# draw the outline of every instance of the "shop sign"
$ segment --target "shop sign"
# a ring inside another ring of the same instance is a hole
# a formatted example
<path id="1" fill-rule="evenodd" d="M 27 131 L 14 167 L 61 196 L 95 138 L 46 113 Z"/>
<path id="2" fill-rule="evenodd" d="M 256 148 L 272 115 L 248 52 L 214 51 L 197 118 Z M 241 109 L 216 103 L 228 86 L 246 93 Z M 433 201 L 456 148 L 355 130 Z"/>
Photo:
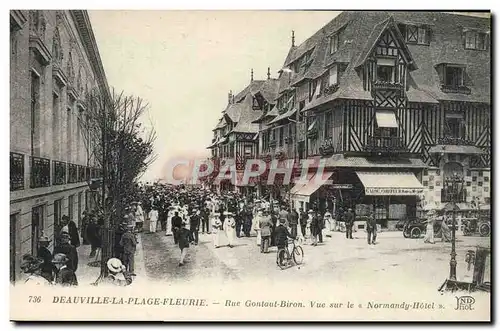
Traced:
<path id="1" fill-rule="evenodd" d="M 333 184 L 330 186 L 334 189 L 353 189 L 353 185 L 351 184 Z"/>
<path id="2" fill-rule="evenodd" d="M 423 193 L 423 188 L 365 188 L 365 194 L 368 195 L 419 195 Z"/>

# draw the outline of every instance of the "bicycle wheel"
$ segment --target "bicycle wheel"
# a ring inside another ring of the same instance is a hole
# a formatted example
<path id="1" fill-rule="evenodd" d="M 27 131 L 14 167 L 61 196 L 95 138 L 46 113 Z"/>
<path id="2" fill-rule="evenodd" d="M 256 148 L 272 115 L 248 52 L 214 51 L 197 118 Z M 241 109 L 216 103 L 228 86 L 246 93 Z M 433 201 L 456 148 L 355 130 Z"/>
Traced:
<path id="1" fill-rule="evenodd" d="M 483 236 L 488 236 L 490 233 L 490 228 L 489 224 L 485 223 L 483 224 L 481 224 L 479 228 L 479 232 L 480 236 L 485 237 Z"/>
<path id="2" fill-rule="evenodd" d="M 285 249 L 280 249 L 277 254 L 277 263 L 279 267 L 283 270 L 283 269 L 287 268 L 288 264 L 287 253 Z"/>
<path id="3" fill-rule="evenodd" d="M 295 264 L 300 265 L 298 264 L 302 264 L 304 256 L 304 253 L 302 247 L 298 246 L 295 246 L 292 253 L 292 256 Z"/>

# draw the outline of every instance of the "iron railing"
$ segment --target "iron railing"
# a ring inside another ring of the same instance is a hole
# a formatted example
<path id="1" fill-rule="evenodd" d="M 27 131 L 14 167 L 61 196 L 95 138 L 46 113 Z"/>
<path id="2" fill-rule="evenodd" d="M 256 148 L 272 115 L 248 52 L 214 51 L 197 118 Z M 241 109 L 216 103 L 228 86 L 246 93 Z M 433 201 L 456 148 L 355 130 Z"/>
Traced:
<path id="1" fill-rule="evenodd" d="M 50 186 L 51 182 L 50 181 L 50 160 L 43 158 L 31 156 L 30 159 L 31 168 L 30 183 L 30 187 L 33 188 L 45 187 Z"/>
<path id="2" fill-rule="evenodd" d="M 24 154 L 14 153 L 10 152 L 10 191 L 20 190 L 24 189 Z"/>
<path id="3" fill-rule="evenodd" d="M 73 164 L 68 164 L 68 183 L 76 183 L 78 180 L 78 169 L 77 165 Z"/>
<path id="4" fill-rule="evenodd" d="M 365 146 L 365 150 L 370 152 L 385 153 L 403 153 L 408 151 L 401 137 L 391 137 L 373 136 L 369 137 L 366 145 Z"/>
<path id="5" fill-rule="evenodd" d="M 52 185 L 59 185 L 66 184 L 66 172 L 67 174 L 66 167 L 66 162 L 54 161 L 52 162 L 53 166 L 53 170 Z"/>

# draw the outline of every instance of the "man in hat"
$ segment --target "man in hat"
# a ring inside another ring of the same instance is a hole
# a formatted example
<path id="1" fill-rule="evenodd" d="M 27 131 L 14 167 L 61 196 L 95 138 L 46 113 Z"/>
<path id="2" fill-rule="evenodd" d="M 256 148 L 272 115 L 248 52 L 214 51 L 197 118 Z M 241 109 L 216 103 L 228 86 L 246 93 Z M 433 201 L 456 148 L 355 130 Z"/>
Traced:
<path id="1" fill-rule="evenodd" d="M 41 259 L 43 262 L 40 267 L 41 272 L 41 276 L 45 278 L 50 282 L 54 281 L 54 276 L 57 272 L 56 268 L 52 262 L 53 256 L 48 247 L 51 241 L 48 237 L 42 234 L 38 241 L 39 245 L 39 248 L 37 253 L 37 257 Z"/>
<path id="2" fill-rule="evenodd" d="M 377 232 L 377 226 L 376 222 L 375 213 L 371 211 L 366 221 L 367 239 L 369 245 L 371 244 L 375 245 L 376 244 Z"/>
<path id="3" fill-rule="evenodd" d="M 261 239 L 260 246 L 260 252 L 263 253 L 268 253 L 268 251 L 270 243 L 271 232 L 272 222 L 268 212 L 265 208 L 263 211 L 262 209 L 262 217 L 259 218 L 259 223 L 258 225 Z"/>
<path id="4" fill-rule="evenodd" d="M 199 232 L 200 222 L 201 222 L 200 217 L 200 211 L 195 208 L 194 210 L 193 208 L 193 214 L 189 217 L 190 227 L 189 227 L 191 234 L 191 242 L 195 244 L 196 245 L 198 245 Z"/>
<path id="5" fill-rule="evenodd" d="M 290 227 L 292 235 L 297 236 L 297 229 L 299 220 L 299 216 L 295 208 L 292 208 L 291 212 L 288 215 L 288 223 Z"/>
<path id="6" fill-rule="evenodd" d="M 172 218 L 172 231 L 174 239 L 174 243 L 176 244 L 178 243 L 178 239 L 177 232 L 182 228 L 182 224 L 183 220 L 182 219 L 179 215 L 179 211 L 177 209 L 174 213 L 174 215 Z"/>
<path id="7" fill-rule="evenodd" d="M 307 236 L 306 235 L 306 230 L 308 218 L 308 214 L 306 213 L 302 207 L 300 207 L 299 209 L 299 213 L 301 232 L 303 237 Z"/>
<path id="8" fill-rule="evenodd" d="M 134 224 L 127 224 L 127 231 L 121 236 L 120 244 L 123 248 L 123 262 L 127 269 L 129 273 L 133 276 L 135 276 L 134 271 L 134 260 L 136 249 L 137 241 L 134 232 Z"/>
<path id="9" fill-rule="evenodd" d="M 349 239 L 353 239 L 352 234 L 354 223 L 354 214 L 352 208 L 348 208 L 348 211 L 345 213 L 344 217 L 346 229 L 346 238 Z"/>
<path id="10" fill-rule="evenodd" d="M 149 229 L 150 233 L 155 233 L 157 229 L 158 215 L 158 211 L 156 206 L 154 205 L 153 205 L 148 215 L 149 223 Z"/>
<path id="11" fill-rule="evenodd" d="M 64 231 L 60 236 L 60 243 L 55 247 L 54 252 L 54 256 L 60 253 L 65 255 L 68 260 L 68 267 L 75 273 L 78 268 L 78 253 L 75 246 L 70 244 L 70 235 Z"/>
<path id="12" fill-rule="evenodd" d="M 91 246 L 91 250 L 89 258 L 93 258 L 96 254 L 97 248 L 100 248 L 102 239 L 101 239 L 99 227 L 97 223 L 97 219 L 95 215 L 96 214 L 90 213 L 89 216 L 89 221 L 86 228 L 86 235 L 89 242 Z"/>
<path id="13" fill-rule="evenodd" d="M 189 247 L 190 231 L 185 227 L 187 226 L 187 222 L 183 221 L 181 224 L 181 228 L 178 229 L 177 234 L 178 239 L 178 243 L 181 253 L 180 255 L 179 266 L 183 266 L 184 264 L 184 260 L 187 253 L 187 250 Z"/>
<path id="14" fill-rule="evenodd" d="M 135 201 L 134 204 L 135 209 L 134 213 L 136 221 L 136 226 L 138 230 L 138 232 L 142 232 L 143 231 L 144 219 L 144 212 L 142 208 L 142 203 L 139 201 Z"/>
<path id="15" fill-rule="evenodd" d="M 279 224 L 276 228 L 275 232 L 276 238 L 276 245 L 278 249 L 278 250 L 286 248 L 288 245 L 288 238 L 294 239 L 297 238 L 290 233 L 285 225 L 286 221 L 287 220 L 283 218 L 279 220 Z"/>
<path id="16" fill-rule="evenodd" d="M 65 254 L 61 253 L 56 253 L 52 262 L 58 270 L 55 283 L 64 286 L 77 286 L 78 284 L 77 278 L 75 274 L 74 270 L 71 269 L 70 265 L 70 261 Z"/>
<path id="17" fill-rule="evenodd" d="M 107 261 L 107 265 L 109 272 L 108 276 L 105 278 L 104 283 L 109 284 L 120 286 L 126 286 L 132 283 L 133 279 L 130 273 L 126 270 L 126 266 L 122 264 L 121 260 L 117 258 L 111 258 Z M 120 273 L 124 279 L 120 279 Z"/>
<path id="18" fill-rule="evenodd" d="M 125 221 L 123 221 L 116 227 L 115 231 L 114 242 L 114 257 L 119 259 L 123 259 L 123 248 L 120 243 L 123 235 L 127 230 L 127 225 L 129 224 Z"/>

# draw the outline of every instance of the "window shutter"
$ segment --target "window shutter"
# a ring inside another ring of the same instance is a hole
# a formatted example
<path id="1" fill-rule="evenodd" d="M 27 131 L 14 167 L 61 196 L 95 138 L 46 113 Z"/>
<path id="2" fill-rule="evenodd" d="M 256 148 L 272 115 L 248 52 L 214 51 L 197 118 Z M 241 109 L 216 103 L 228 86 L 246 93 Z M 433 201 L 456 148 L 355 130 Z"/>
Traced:
<path id="1" fill-rule="evenodd" d="M 427 31 L 426 36 L 426 43 L 429 44 L 433 41 L 435 41 L 434 38 L 433 30 L 428 26 L 426 28 Z"/>

